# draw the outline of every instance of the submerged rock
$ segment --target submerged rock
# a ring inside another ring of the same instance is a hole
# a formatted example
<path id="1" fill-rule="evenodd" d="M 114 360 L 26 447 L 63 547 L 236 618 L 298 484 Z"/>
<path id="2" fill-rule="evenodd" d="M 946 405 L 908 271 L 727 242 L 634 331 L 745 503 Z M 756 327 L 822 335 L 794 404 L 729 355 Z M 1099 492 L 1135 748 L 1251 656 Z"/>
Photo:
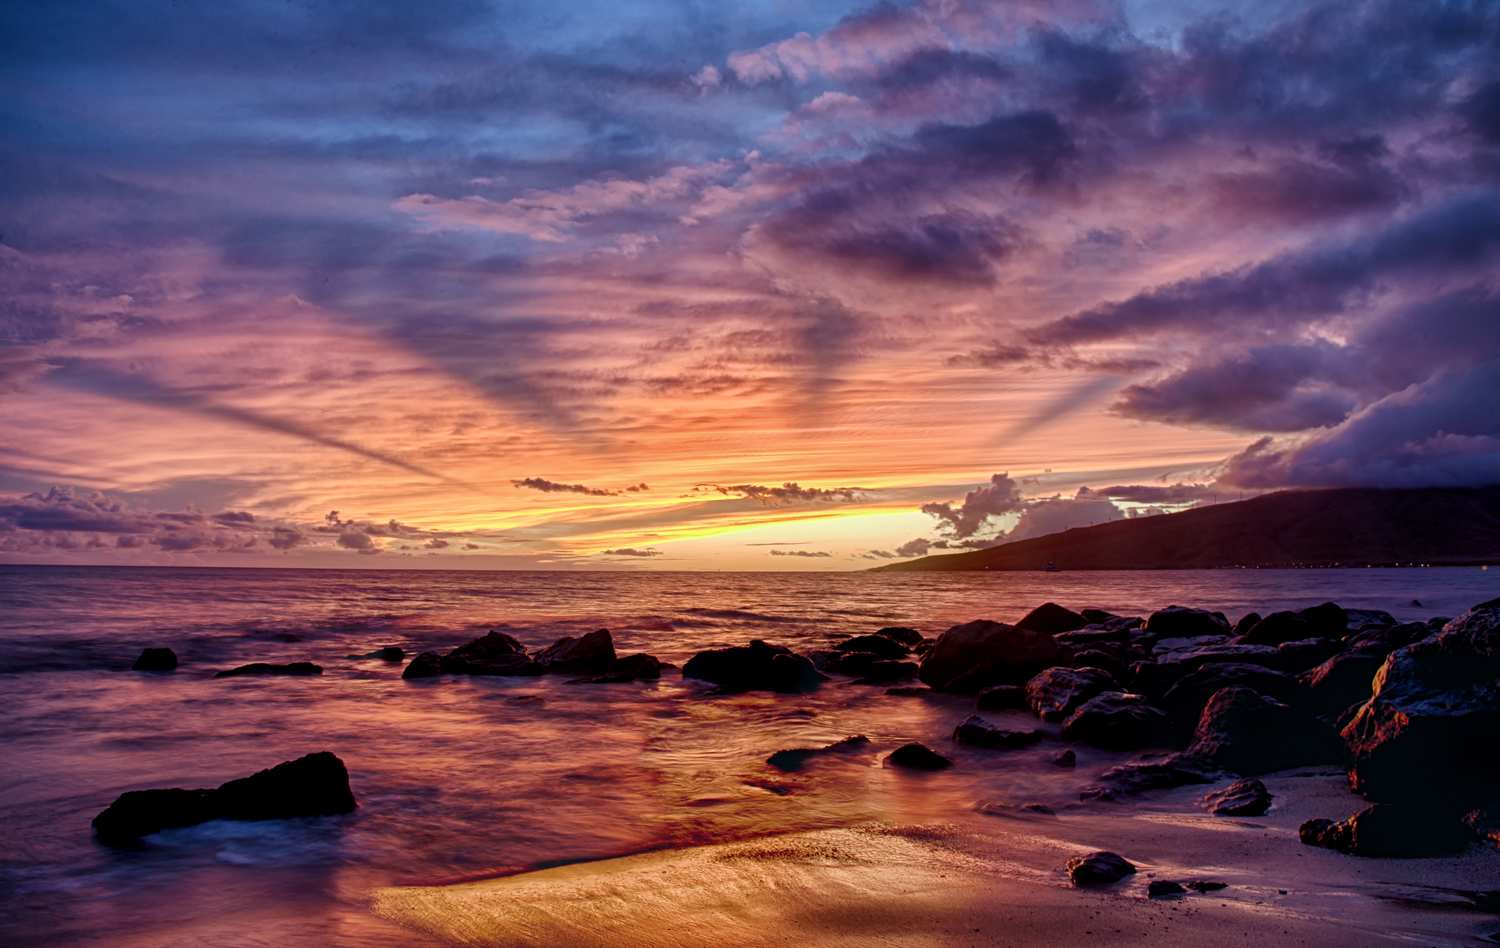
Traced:
<path id="1" fill-rule="evenodd" d="M 1062 729 L 1062 738 L 1104 748 L 1128 750 L 1151 745 L 1163 738 L 1169 718 L 1164 712 L 1150 704 L 1143 696 L 1118 692 L 1103 692 L 1078 707 L 1065 722 Z"/>
<path id="2" fill-rule="evenodd" d="M 1246 776 L 1252 776 L 1295 767 L 1342 760 L 1343 749 L 1333 729 L 1319 719 L 1245 687 L 1230 687 L 1217 692 L 1204 708 L 1190 745 L 1185 753 Z"/>
<path id="3" fill-rule="evenodd" d="M 698 653 L 683 666 L 682 677 L 706 681 L 720 686 L 724 692 L 734 693 L 756 690 L 769 690 L 781 693 L 805 693 L 814 690 L 826 679 L 807 658 L 793 654 L 785 647 L 771 645 L 756 639 L 747 646 L 708 650 Z"/>
<path id="4" fill-rule="evenodd" d="M 1008 730 L 999 728 L 975 715 L 971 715 L 957 726 L 953 735 L 953 740 L 961 744 L 996 749 L 1017 749 L 1031 746 L 1041 741 L 1043 736 L 1040 732 L 1033 730 Z"/>
<path id="5" fill-rule="evenodd" d="M 1340 822 L 1321 819 L 1307 821 L 1298 829 L 1302 843 L 1365 857 L 1420 858 L 1461 852 L 1471 840 L 1466 827 L 1450 813 L 1440 809 L 1386 804 L 1375 804 Z"/>
<path id="6" fill-rule="evenodd" d="M 1034 804 L 1016 805 L 1000 803 L 981 802 L 975 805 L 975 811 L 986 815 L 1027 820 L 1057 820 L 1056 814 L 1051 808 L 1041 804 Z"/>
<path id="7" fill-rule="evenodd" d="M 898 660 L 910 653 L 910 649 L 905 645 L 881 634 L 851 637 L 835 645 L 834 650 L 845 653 L 856 652 L 873 654 L 879 660 Z"/>
<path id="8" fill-rule="evenodd" d="M 253 663 L 221 671 L 215 674 L 215 678 L 247 676 L 314 676 L 323 674 L 323 667 L 310 662 L 297 662 L 288 664 Z"/>
<path id="9" fill-rule="evenodd" d="M 1103 885 L 1115 883 L 1136 872 L 1136 867 L 1122 857 L 1112 852 L 1101 851 L 1067 860 L 1067 869 L 1071 878 L 1075 885 Z"/>
<path id="10" fill-rule="evenodd" d="M 598 673 L 608 671 L 615 661 L 616 655 L 610 632 L 606 629 L 600 629 L 577 638 L 566 636 L 532 657 L 550 673 Z"/>
<path id="11" fill-rule="evenodd" d="M 140 656 L 132 666 L 132 670 L 145 671 L 171 671 L 176 669 L 179 663 L 174 651 L 169 648 L 148 648 L 144 648 Z"/>
<path id="12" fill-rule="evenodd" d="M 952 762 L 947 758 L 931 750 L 920 743 L 913 742 L 901 746 L 886 757 L 886 761 L 890 764 L 906 768 L 924 770 L 937 770 L 949 767 Z"/>
<path id="13" fill-rule="evenodd" d="M 1259 779 L 1250 778 L 1238 781 L 1223 789 L 1207 795 L 1199 802 L 1214 815 L 1242 816 L 1261 816 L 1268 810 L 1274 798 Z"/>
<path id="14" fill-rule="evenodd" d="M 777 751 L 767 758 L 766 763 L 779 770 L 790 772 L 801 770 L 807 762 L 819 756 L 855 753 L 868 751 L 871 742 L 863 735 L 853 735 L 821 748 L 800 748 Z"/>
<path id="15" fill-rule="evenodd" d="M 604 674 L 579 680 L 583 683 L 621 683 L 639 680 L 658 680 L 661 676 L 661 663 L 653 656 L 642 652 L 628 656 L 615 659 Z"/>
<path id="16" fill-rule="evenodd" d="M 1082 704 L 1097 695 L 1109 691 L 1121 691 L 1120 685 L 1110 673 L 1097 668 L 1089 667 L 1079 668 L 1053 667 L 1038 673 L 1025 686 L 1030 709 L 1045 720 L 1052 721 L 1063 720 Z"/>
<path id="17" fill-rule="evenodd" d="M 1044 669 L 1058 664 L 1065 655 L 1064 647 L 1049 635 L 987 620 L 978 620 L 948 629 L 943 633 L 923 655 L 919 675 L 922 681 L 932 687 L 956 692 L 976 692 L 995 685 L 1021 685 Z"/>
<path id="18" fill-rule="evenodd" d="M 318 752 L 227 783 L 215 789 L 186 790 L 178 788 L 126 792 L 92 821 L 99 838 L 106 843 L 127 843 L 163 829 L 193 825 L 214 819 L 263 820 L 346 813 L 358 806 L 349 787 L 347 771 L 342 761 L 330 752 Z"/>

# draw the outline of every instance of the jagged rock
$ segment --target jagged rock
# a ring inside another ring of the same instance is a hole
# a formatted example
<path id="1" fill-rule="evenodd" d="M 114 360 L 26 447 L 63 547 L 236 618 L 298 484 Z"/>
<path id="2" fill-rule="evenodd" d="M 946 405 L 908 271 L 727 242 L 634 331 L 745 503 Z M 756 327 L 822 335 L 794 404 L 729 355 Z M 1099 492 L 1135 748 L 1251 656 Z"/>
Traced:
<path id="1" fill-rule="evenodd" d="M 501 655 L 492 659 L 467 661 L 463 663 L 461 671 L 470 675 L 484 676 L 535 677 L 546 673 L 547 667 L 525 655 Z M 449 664 L 445 664 L 445 668 L 456 671 Z"/>
<path id="2" fill-rule="evenodd" d="M 1033 712 L 1048 721 L 1062 720 L 1090 698 L 1107 691 L 1121 691 L 1119 683 L 1107 672 L 1092 667 L 1080 668 L 1053 667 L 1039 673 L 1025 685 L 1029 707 Z"/>
<path id="3" fill-rule="evenodd" d="M 1180 894 L 1184 894 L 1188 891 L 1181 885 L 1174 881 L 1166 880 L 1153 880 L 1148 883 L 1148 897 L 1157 897 Z"/>
<path id="4" fill-rule="evenodd" d="M 747 646 L 708 650 L 698 653 L 683 666 L 682 677 L 706 681 L 720 686 L 723 692 L 733 693 L 757 690 L 769 690 L 781 693 L 805 693 L 816 689 L 826 677 L 817 671 L 809 659 L 792 654 L 789 649 L 755 640 Z"/>
<path id="5" fill-rule="evenodd" d="M 1068 860 L 1067 869 L 1071 878 L 1075 885 L 1102 885 L 1114 883 L 1136 872 L 1135 866 L 1115 853 L 1102 851 Z"/>
<path id="6" fill-rule="evenodd" d="M 1200 803 L 1213 814 L 1232 816 L 1261 816 L 1267 811 L 1274 799 L 1265 786 L 1259 779 L 1250 778 L 1238 781 L 1223 789 L 1209 794 L 1202 798 Z"/>
<path id="7" fill-rule="evenodd" d="M 430 651 L 418 654 L 407 666 L 402 673 L 402 679 L 413 679 L 435 677 L 444 673 L 442 666 L 442 657 L 438 652 Z"/>
<path id="8" fill-rule="evenodd" d="M 924 641 L 923 635 L 917 630 L 904 627 L 887 627 L 879 630 L 874 634 L 888 638 L 910 647 L 914 648 Z"/>
<path id="9" fill-rule="evenodd" d="M 981 710 L 1028 710 L 1029 704 L 1026 689 L 1018 685 L 1001 685 L 983 689 L 977 696 L 977 707 Z"/>
<path id="10" fill-rule="evenodd" d="M 1391 653 L 1374 678 L 1372 698 L 1359 709 L 1342 733 L 1355 762 L 1350 775 L 1356 792 L 1376 801 L 1446 807 L 1459 813 L 1500 798 L 1500 756 L 1493 753 L 1496 735 L 1500 733 L 1500 599 L 1482 604 L 1448 623 L 1442 632 Z"/>
<path id="11" fill-rule="evenodd" d="M 227 783 L 216 789 L 185 790 L 180 788 L 125 792 L 92 821 L 100 840 L 113 844 L 126 843 L 166 828 L 194 825 L 214 819 L 261 820 L 336 814 L 352 811 L 357 805 L 349 786 L 344 762 L 331 753 L 321 751 Z"/>
<path id="12" fill-rule="evenodd" d="M 987 748 L 1019 749 L 1038 743 L 1044 735 L 1034 730 L 1010 730 L 998 728 L 974 714 L 957 725 L 952 739 L 958 743 Z"/>
<path id="13" fill-rule="evenodd" d="M 1231 631 L 1228 623 L 1221 615 L 1199 609 L 1170 606 L 1152 614 L 1146 621 L 1143 628 L 1146 633 L 1158 639 L 1167 638 L 1182 638 L 1206 635 L 1228 635 Z"/>
<path id="14" fill-rule="evenodd" d="M 1076 767 L 1077 761 L 1076 752 L 1071 749 L 1067 749 L 1055 756 L 1052 761 L 1053 765 L 1066 768 L 1071 768 Z"/>
<path id="15" fill-rule="evenodd" d="M 919 676 L 924 683 L 945 691 L 976 692 L 991 686 L 1005 684 L 1022 684 L 1045 668 L 1059 664 L 1065 655 L 1064 647 L 1049 635 L 986 620 L 978 620 L 948 629 L 922 657 Z"/>
<path id="16" fill-rule="evenodd" d="M 1010 804 L 986 802 L 981 802 L 975 805 L 975 811 L 986 815 L 1027 820 L 1057 820 L 1056 813 L 1051 808 L 1041 804 L 1014 805 Z"/>
<path id="17" fill-rule="evenodd" d="M 1092 698 L 1076 709 L 1063 725 L 1062 736 L 1067 739 L 1105 748 L 1128 750 L 1150 745 L 1160 740 L 1166 729 L 1168 718 L 1164 712 L 1150 704 L 1143 696 L 1118 692 L 1105 692 Z"/>
<path id="18" fill-rule="evenodd" d="M 871 742 L 863 735 L 855 735 L 843 739 L 821 748 L 800 748 L 777 751 L 767 758 L 767 764 L 779 770 L 790 772 L 801 770 L 809 760 L 819 756 L 834 754 L 846 754 L 867 751 Z"/>
<path id="19" fill-rule="evenodd" d="M 215 678 L 247 676 L 314 676 L 323 674 L 323 667 L 310 662 L 296 662 L 287 664 L 253 663 L 215 673 Z"/>
<path id="20" fill-rule="evenodd" d="M 1228 775 L 1223 769 L 1207 761 L 1180 754 L 1149 754 L 1105 771 L 1100 777 L 1100 785 L 1087 788 L 1079 795 L 1081 800 L 1107 800 L 1154 790 L 1217 782 Z"/>
<path id="21" fill-rule="evenodd" d="M 901 746 L 887 756 L 886 761 L 890 764 L 906 768 L 924 770 L 938 770 L 951 766 L 951 761 L 919 743 L 913 742 Z"/>
<path id="22" fill-rule="evenodd" d="M 884 661 L 877 661 L 870 664 L 863 672 L 863 677 L 856 679 L 855 684 L 875 685 L 888 683 L 894 681 L 916 677 L 919 671 L 919 665 L 914 662 Z"/>
<path id="23" fill-rule="evenodd" d="M 577 638 L 566 636 L 533 656 L 534 661 L 553 673 L 599 673 L 607 671 L 617 658 L 610 633 L 607 629 L 600 629 Z"/>
<path id="24" fill-rule="evenodd" d="M 1025 629 L 1048 635 L 1070 632 L 1084 628 L 1089 623 L 1086 617 L 1051 602 L 1047 602 L 1033 610 L 1014 625 L 1018 628 Z"/>
<path id="25" fill-rule="evenodd" d="M 1300 766 L 1341 760 L 1343 749 L 1331 727 L 1310 715 L 1245 687 L 1230 687 L 1216 693 L 1205 707 L 1186 753 L 1246 776 L 1252 776 Z"/>
<path id="26" fill-rule="evenodd" d="M 132 666 L 132 670 L 143 671 L 172 671 L 178 667 L 178 659 L 172 649 L 164 647 L 160 648 L 148 648 L 144 648 L 140 656 Z"/>
<path id="27" fill-rule="evenodd" d="M 1471 811 L 1463 817 L 1462 822 L 1471 832 L 1483 842 L 1493 845 L 1500 845 L 1500 802 Z"/>
<path id="28" fill-rule="evenodd" d="M 910 649 L 905 645 L 890 638 L 878 634 L 852 637 L 835 645 L 834 650 L 845 653 L 870 653 L 876 656 L 877 660 L 899 660 L 910 653 Z"/>
<path id="29" fill-rule="evenodd" d="M 1255 665 L 1236 663 L 1217 663 L 1201 666 L 1183 677 L 1160 699 L 1159 706 L 1171 716 L 1180 729 L 1188 733 L 1195 729 L 1203 711 L 1214 694 L 1228 687 L 1247 687 L 1280 701 L 1290 702 L 1299 694 L 1299 686 L 1297 680 L 1281 672 Z"/>
<path id="30" fill-rule="evenodd" d="M 1460 852 L 1469 844 L 1470 836 L 1466 828 L 1451 812 L 1436 808 L 1380 804 L 1375 804 L 1340 822 L 1319 819 L 1304 822 L 1298 830 L 1302 843 L 1367 857 L 1421 858 Z"/>
<path id="31" fill-rule="evenodd" d="M 661 663 L 653 656 L 643 653 L 639 653 L 616 659 L 604 674 L 580 680 L 583 683 L 597 684 L 608 683 L 621 683 L 638 680 L 655 680 L 661 678 Z"/>
<path id="32" fill-rule="evenodd" d="M 1241 618 L 1233 627 L 1232 632 L 1236 637 L 1245 635 L 1257 624 L 1261 621 L 1262 617 L 1258 613 L 1250 612 Z"/>

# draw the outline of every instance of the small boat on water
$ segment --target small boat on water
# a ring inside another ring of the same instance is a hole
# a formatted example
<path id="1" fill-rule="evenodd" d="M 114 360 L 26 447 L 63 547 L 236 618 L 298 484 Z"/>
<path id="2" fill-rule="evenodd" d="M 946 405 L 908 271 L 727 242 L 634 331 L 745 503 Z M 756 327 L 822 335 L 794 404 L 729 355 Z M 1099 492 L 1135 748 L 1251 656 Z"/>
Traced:
<path id="1" fill-rule="evenodd" d="M 1055 564 L 1055 555 L 1053 558 L 1049 558 L 1049 562 L 1047 566 L 1044 567 L 1042 571 L 1049 572 L 1061 572 L 1063 569 Z"/>

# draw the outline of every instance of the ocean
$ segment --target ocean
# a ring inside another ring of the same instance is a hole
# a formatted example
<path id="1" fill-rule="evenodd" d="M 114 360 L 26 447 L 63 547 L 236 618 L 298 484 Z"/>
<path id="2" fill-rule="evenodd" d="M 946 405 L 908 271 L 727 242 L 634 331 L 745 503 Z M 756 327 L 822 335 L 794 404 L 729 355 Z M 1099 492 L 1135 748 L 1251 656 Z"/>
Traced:
<path id="1" fill-rule="evenodd" d="M 621 655 L 642 650 L 679 665 L 700 650 L 762 639 L 803 651 L 894 624 L 932 634 L 976 618 L 1014 621 L 1044 601 L 1138 615 L 1172 604 L 1221 610 L 1230 617 L 1334 601 L 1348 608 L 1384 609 L 1403 621 L 1453 615 L 1500 594 L 1500 572 L 1474 568 L 1037 573 L 840 573 L 356 571 L 0 566 L 0 823 L 0 942 L 7 945 L 296 946 L 434 944 L 371 914 L 370 894 L 381 887 L 443 884 L 622 854 L 886 820 L 932 822 L 997 797 L 1064 806 L 1102 770 L 1133 755 L 1080 748 L 1076 772 L 1050 766 L 1056 746 L 1008 754 L 1004 768 L 948 741 L 954 725 L 972 711 L 972 697 L 902 698 L 838 675 L 813 695 L 718 695 L 671 672 L 656 682 L 580 685 L 565 677 L 400 679 L 402 665 L 354 657 L 393 644 L 408 653 L 450 648 L 497 628 L 538 649 L 561 637 L 608 627 Z M 323 749 L 345 760 L 360 808 L 346 816 L 258 823 L 215 822 L 158 833 L 132 848 L 108 848 L 93 840 L 89 821 L 124 791 L 154 787 L 208 787 Z M 821 746 L 854 733 L 870 737 L 873 752 L 790 775 L 771 769 L 764 759 L 779 748 Z M 913 739 L 940 749 L 960 765 L 916 785 L 878 764 L 884 752 Z M 216 671 L 255 661 L 319 663 L 326 671 L 316 678 L 212 678 Z M 146 646 L 170 646 L 183 663 L 174 673 L 132 673 L 129 666 Z M 986 715 L 997 723 L 1056 729 L 1017 711 Z"/>

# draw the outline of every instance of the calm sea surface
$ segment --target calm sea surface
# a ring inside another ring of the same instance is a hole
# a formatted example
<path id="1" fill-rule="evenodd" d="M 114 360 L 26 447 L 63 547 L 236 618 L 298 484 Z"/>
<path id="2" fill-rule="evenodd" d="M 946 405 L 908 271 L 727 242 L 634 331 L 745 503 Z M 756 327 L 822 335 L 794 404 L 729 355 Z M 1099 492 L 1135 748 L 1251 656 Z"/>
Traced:
<path id="1" fill-rule="evenodd" d="M 1099 772 L 1127 756 L 1080 748 L 1077 772 L 1046 765 L 1056 747 L 1007 755 L 1005 768 L 986 767 L 947 740 L 973 699 L 895 697 L 840 677 L 810 696 L 713 696 L 672 672 L 657 683 L 570 685 L 563 676 L 528 679 L 451 677 L 403 682 L 400 665 L 347 657 L 395 644 L 408 652 L 451 648 L 497 627 L 533 647 L 606 626 L 622 654 L 641 650 L 680 664 L 698 650 L 764 639 L 801 650 L 892 624 L 931 634 L 976 617 L 1012 621 L 1044 601 L 1138 615 L 1173 603 L 1222 610 L 1230 617 L 1333 600 L 1347 607 L 1383 609 L 1404 620 L 1451 616 L 1500 594 L 1500 570 L 1460 569 L 1035 573 L 576 573 L 0 567 L 0 942 L 9 945 L 422 945 L 425 941 L 369 916 L 367 897 L 373 887 L 475 878 L 551 863 L 884 818 L 936 821 L 985 797 L 1065 804 Z M 165 786 L 206 787 L 321 749 L 344 759 L 361 808 L 349 816 L 262 823 L 217 822 L 159 833 L 129 851 L 100 846 L 88 822 L 123 791 Z M 869 736 L 876 752 L 784 775 L 763 764 L 775 749 L 822 745 L 857 732 Z M 917 739 L 952 755 L 960 765 L 923 783 L 919 791 L 878 765 L 878 754 Z M 323 664 L 321 678 L 213 680 L 212 673 L 250 661 Z M 171 646 L 183 664 L 175 674 L 133 673 L 129 666 L 145 646 Z M 1019 714 L 1012 723 L 1056 729 Z"/>

